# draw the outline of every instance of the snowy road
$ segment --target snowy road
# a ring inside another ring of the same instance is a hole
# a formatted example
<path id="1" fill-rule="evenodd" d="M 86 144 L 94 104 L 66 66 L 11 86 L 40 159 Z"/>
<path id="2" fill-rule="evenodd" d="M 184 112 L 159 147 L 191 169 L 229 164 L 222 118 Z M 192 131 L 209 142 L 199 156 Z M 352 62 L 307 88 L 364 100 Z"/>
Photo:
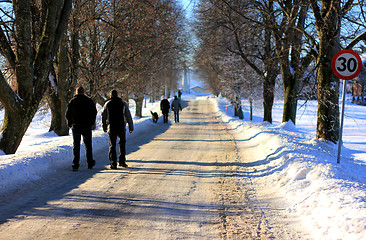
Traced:
<path id="1" fill-rule="evenodd" d="M 270 226 L 263 209 L 258 203 L 258 197 L 249 180 L 247 186 L 242 178 L 239 182 L 237 169 L 244 166 L 238 163 L 239 159 L 235 142 L 222 124 L 215 118 L 212 104 L 208 101 L 183 102 L 183 110 L 180 124 L 165 125 L 160 122 L 156 125 L 156 129 L 143 135 L 131 137 L 127 145 L 127 163 L 131 166 L 127 169 L 108 170 L 107 150 L 95 153 L 97 164 L 94 169 L 88 170 L 85 166 L 77 172 L 72 172 L 70 159 L 70 171 L 60 172 L 44 181 L 32 185 L 27 188 L 0 199 L 0 239 L 174 239 L 273 239 L 278 237 L 275 226 Z"/>

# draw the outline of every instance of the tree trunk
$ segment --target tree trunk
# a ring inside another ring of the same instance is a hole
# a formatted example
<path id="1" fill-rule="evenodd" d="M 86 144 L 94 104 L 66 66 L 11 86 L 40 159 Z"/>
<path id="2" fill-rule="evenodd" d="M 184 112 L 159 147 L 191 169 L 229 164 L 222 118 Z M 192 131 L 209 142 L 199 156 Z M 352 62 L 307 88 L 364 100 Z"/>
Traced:
<path id="1" fill-rule="evenodd" d="M 94 96 L 93 100 L 95 103 L 101 105 L 99 106 L 104 106 L 104 105 L 107 100 L 107 99 L 103 97 L 100 93 L 98 93 Z"/>
<path id="2" fill-rule="evenodd" d="M 153 103 L 155 102 L 156 96 L 155 92 L 153 91 L 150 97 L 150 102 Z"/>
<path id="3" fill-rule="evenodd" d="M 276 79 L 278 75 L 278 67 L 277 69 L 278 62 L 277 58 L 273 58 L 272 53 L 273 55 L 273 37 L 272 30 L 266 26 L 264 34 L 264 61 L 263 61 L 266 73 L 262 75 L 263 77 L 263 104 L 264 112 L 263 121 L 268 121 L 266 122 L 272 123 L 272 110 L 273 106 L 275 89 L 275 85 Z M 273 0 L 268 1 L 268 10 L 271 14 L 273 12 Z M 266 17 L 265 22 L 267 26 L 271 26 L 271 18 Z"/>
<path id="4" fill-rule="evenodd" d="M 263 100 L 264 114 L 263 121 L 268 121 L 266 122 L 272 123 L 272 111 L 274 99 L 275 83 L 275 81 L 277 74 L 274 76 L 268 76 L 264 78 L 263 89 Z"/>
<path id="5" fill-rule="evenodd" d="M 54 92 L 49 96 L 49 100 L 48 102 L 51 109 L 52 116 L 51 121 L 51 125 L 49 131 L 53 131 L 59 136 L 65 136 L 69 135 L 69 128 L 67 125 L 65 117 L 68 100 L 67 102 L 65 95 L 64 97 L 64 93 L 58 93 Z"/>
<path id="6" fill-rule="evenodd" d="M 251 98 L 249 99 L 250 105 L 250 121 L 253 121 L 253 99 Z"/>
<path id="7" fill-rule="evenodd" d="M 323 60 L 319 62 L 319 67 L 317 75 L 318 85 L 318 101 L 317 124 L 317 132 L 316 137 L 319 139 L 323 139 L 328 140 L 333 142 L 337 142 L 339 138 L 339 79 L 335 77 L 332 71 L 331 66 L 331 60 L 336 51 L 328 51 L 334 53 L 332 54 L 330 53 L 326 55 L 323 55 Z"/>
<path id="8" fill-rule="evenodd" d="M 296 76 L 290 75 L 286 76 L 286 75 L 283 76 L 284 86 L 284 105 L 282 122 L 288 122 L 290 119 L 295 125 L 296 121 L 296 118 L 298 94 L 298 86 L 299 84 L 295 77 Z"/>
<path id="9" fill-rule="evenodd" d="M 171 84 L 168 84 L 167 87 L 166 93 L 164 94 L 167 99 L 171 98 L 170 97 L 171 89 Z"/>
<path id="10" fill-rule="evenodd" d="M 144 97 L 142 96 L 136 96 L 134 99 L 136 104 L 136 108 L 135 115 L 136 116 L 141 118 L 142 116 L 142 110 Z"/>
<path id="11" fill-rule="evenodd" d="M 58 74 L 52 69 L 50 72 L 53 82 L 49 88 L 48 101 L 52 113 L 51 124 L 49 131 L 53 131 L 59 136 L 67 136 L 69 133 L 69 128 L 67 125 L 66 119 L 65 117 L 67 105 L 72 96 L 68 92 L 72 84 L 69 81 L 70 77 L 69 66 L 69 62 L 67 54 L 66 41 L 66 34 L 64 34 L 62 41 L 59 47 L 58 56 Z"/>
<path id="12" fill-rule="evenodd" d="M 29 125 L 32 121 L 33 117 L 37 110 L 37 106 L 33 105 L 32 106 L 22 107 L 24 108 L 14 110 L 7 109 L 6 108 L 2 126 L 0 130 L 2 134 L 0 141 L 1 150 L 6 154 L 14 154 L 18 148 L 21 142 L 23 137 L 27 130 Z"/>
<path id="13" fill-rule="evenodd" d="M 321 1 L 321 10 L 318 6 L 317 1 L 311 1 L 311 5 L 316 19 L 316 26 L 319 38 L 319 49 L 317 59 L 318 68 L 317 70 L 318 102 L 317 125 L 317 131 L 316 135 L 317 139 L 324 139 L 336 143 L 339 139 L 339 79 L 332 73 L 331 62 L 333 57 L 340 49 L 339 39 L 340 29 L 341 15 L 338 15 L 341 11 L 340 1 L 336 1 L 335 3 L 327 1 Z"/>
<path id="14" fill-rule="evenodd" d="M 239 119 L 244 119 L 244 117 L 241 105 L 240 98 L 238 97 L 237 96 L 234 102 L 234 112 L 235 116 L 239 117 Z"/>

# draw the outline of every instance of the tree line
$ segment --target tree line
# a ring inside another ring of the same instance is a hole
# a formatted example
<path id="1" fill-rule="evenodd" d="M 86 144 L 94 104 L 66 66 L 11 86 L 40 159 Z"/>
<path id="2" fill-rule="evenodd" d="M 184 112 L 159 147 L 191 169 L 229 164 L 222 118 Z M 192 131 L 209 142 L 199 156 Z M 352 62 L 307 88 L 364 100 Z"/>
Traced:
<path id="1" fill-rule="evenodd" d="M 333 57 L 340 49 L 352 49 L 360 53 L 365 49 L 366 31 L 365 1 L 341 0 L 230 0 L 201 0 L 197 3 L 195 26 L 196 33 L 199 43 L 197 48 L 195 61 L 201 72 L 209 81 L 212 88 L 217 94 L 222 93 L 235 104 L 236 114 L 240 113 L 240 97 L 246 97 L 251 101 L 257 92 L 262 92 L 264 111 L 264 121 L 272 122 L 272 109 L 275 93 L 276 79 L 281 79 L 283 87 L 284 105 L 282 122 L 291 121 L 296 124 L 296 112 L 298 99 L 304 88 L 310 89 L 310 93 L 318 102 L 318 107 L 316 137 L 334 142 L 339 140 L 339 79 L 332 73 L 331 62 Z"/>
<path id="2" fill-rule="evenodd" d="M 68 101 L 72 98 L 76 87 L 81 84 L 96 103 L 104 104 L 111 89 L 117 89 L 124 99 L 131 97 L 136 101 L 136 116 L 141 116 L 143 101 L 147 95 L 153 100 L 176 89 L 180 69 L 186 64 L 187 44 L 187 32 L 184 11 L 178 1 L 174 0 L 62 0 L 21 0 L 15 1 L 5 0 L 0 2 L 0 58 L 1 62 L 0 83 L 0 102 L 5 111 L 0 131 L 0 149 L 7 154 L 15 153 L 25 133 L 41 103 L 46 100 L 51 109 L 52 115 L 50 130 L 61 136 L 70 134 L 64 117 Z"/>

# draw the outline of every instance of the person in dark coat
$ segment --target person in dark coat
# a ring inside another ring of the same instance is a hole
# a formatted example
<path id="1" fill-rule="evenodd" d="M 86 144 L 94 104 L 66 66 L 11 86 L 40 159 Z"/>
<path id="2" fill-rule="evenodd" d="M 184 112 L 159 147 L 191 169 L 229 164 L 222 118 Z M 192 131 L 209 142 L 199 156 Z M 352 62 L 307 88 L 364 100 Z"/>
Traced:
<path id="1" fill-rule="evenodd" d="M 66 114 L 66 118 L 68 126 L 72 128 L 73 138 L 73 162 L 72 167 L 73 171 L 77 171 L 80 165 L 79 163 L 80 159 L 80 147 L 81 137 L 82 135 L 85 146 L 88 168 L 91 169 L 95 166 L 95 160 L 93 160 L 92 143 L 92 129 L 95 124 L 97 112 L 96 107 L 92 99 L 85 95 L 85 91 L 83 87 L 78 87 L 76 90 L 76 94 L 70 101 L 67 107 Z"/>
<path id="2" fill-rule="evenodd" d="M 179 122 L 179 111 L 183 109 L 182 108 L 180 102 L 180 101 L 177 96 L 175 96 L 173 101 L 171 105 L 171 108 L 174 112 L 175 121 L 176 123 Z"/>
<path id="3" fill-rule="evenodd" d="M 110 165 L 111 169 L 117 169 L 117 161 L 116 146 L 117 136 L 119 139 L 119 166 L 128 167 L 126 163 L 126 150 L 125 146 L 126 142 L 126 123 L 128 123 L 130 135 L 134 131 L 133 122 L 130 111 L 126 103 L 119 98 L 116 90 L 112 90 L 110 93 L 110 98 L 105 104 L 103 108 L 102 117 L 102 123 L 104 132 L 108 132 L 109 136 L 109 153 Z"/>
<path id="4" fill-rule="evenodd" d="M 164 123 L 168 123 L 168 118 L 170 106 L 169 101 L 165 98 L 161 100 L 160 107 L 161 110 L 163 115 L 163 121 Z"/>

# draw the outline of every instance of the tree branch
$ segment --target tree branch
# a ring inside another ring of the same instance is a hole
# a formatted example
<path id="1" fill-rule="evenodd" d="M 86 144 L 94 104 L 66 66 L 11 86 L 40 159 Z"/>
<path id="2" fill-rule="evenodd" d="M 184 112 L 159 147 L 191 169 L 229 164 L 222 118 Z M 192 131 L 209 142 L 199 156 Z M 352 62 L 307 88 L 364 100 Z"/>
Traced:
<path id="1" fill-rule="evenodd" d="M 316 25 L 320 26 L 323 21 L 323 19 L 320 12 L 320 9 L 318 5 L 318 1 L 314 0 L 310 0 L 309 3 L 310 1 L 311 8 L 312 8 L 316 23 Z"/>
<path id="2" fill-rule="evenodd" d="M 342 16 L 346 15 L 346 13 L 352 9 L 354 5 L 353 2 L 355 1 L 351 0 L 348 0 L 344 6 L 341 11 L 342 15 Z"/>
<path id="3" fill-rule="evenodd" d="M 366 31 L 365 31 L 359 35 L 354 39 L 351 42 L 346 48 L 347 49 L 351 49 L 359 42 L 363 40 L 366 41 Z"/>
<path id="4" fill-rule="evenodd" d="M 12 89 L 9 85 L 7 81 L 1 71 L 0 72 L 0 102 L 4 105 L 6 109 L 9 109 L 13 111 L 16 111 L 17 107 L 20 107 L 19 102 L 21 102 L 21 100 L 19 97 Z"/>
<path id="5" fill-rule="evenodd" d="M 0 54 L 4 56 L 6 58 L 10 65 L 13 70 L 15 69 L 15 60 L 16 58 L 14 53 L 10 46 L 10 45 L 2 28 L 0 28 Z"/>
<path id="6" fill-rule="evenodd" d="M 53 42 L 52 56 L 54 56 L 58 48 L 59 43 L 66 29 L 67 29 L 69 17 L 72 9 L 72 0 L 65 0 L 64 3 L 62 10 L 60 14 L 60 18 L 59 22 L 57 26 L 54 43 Z"/>

